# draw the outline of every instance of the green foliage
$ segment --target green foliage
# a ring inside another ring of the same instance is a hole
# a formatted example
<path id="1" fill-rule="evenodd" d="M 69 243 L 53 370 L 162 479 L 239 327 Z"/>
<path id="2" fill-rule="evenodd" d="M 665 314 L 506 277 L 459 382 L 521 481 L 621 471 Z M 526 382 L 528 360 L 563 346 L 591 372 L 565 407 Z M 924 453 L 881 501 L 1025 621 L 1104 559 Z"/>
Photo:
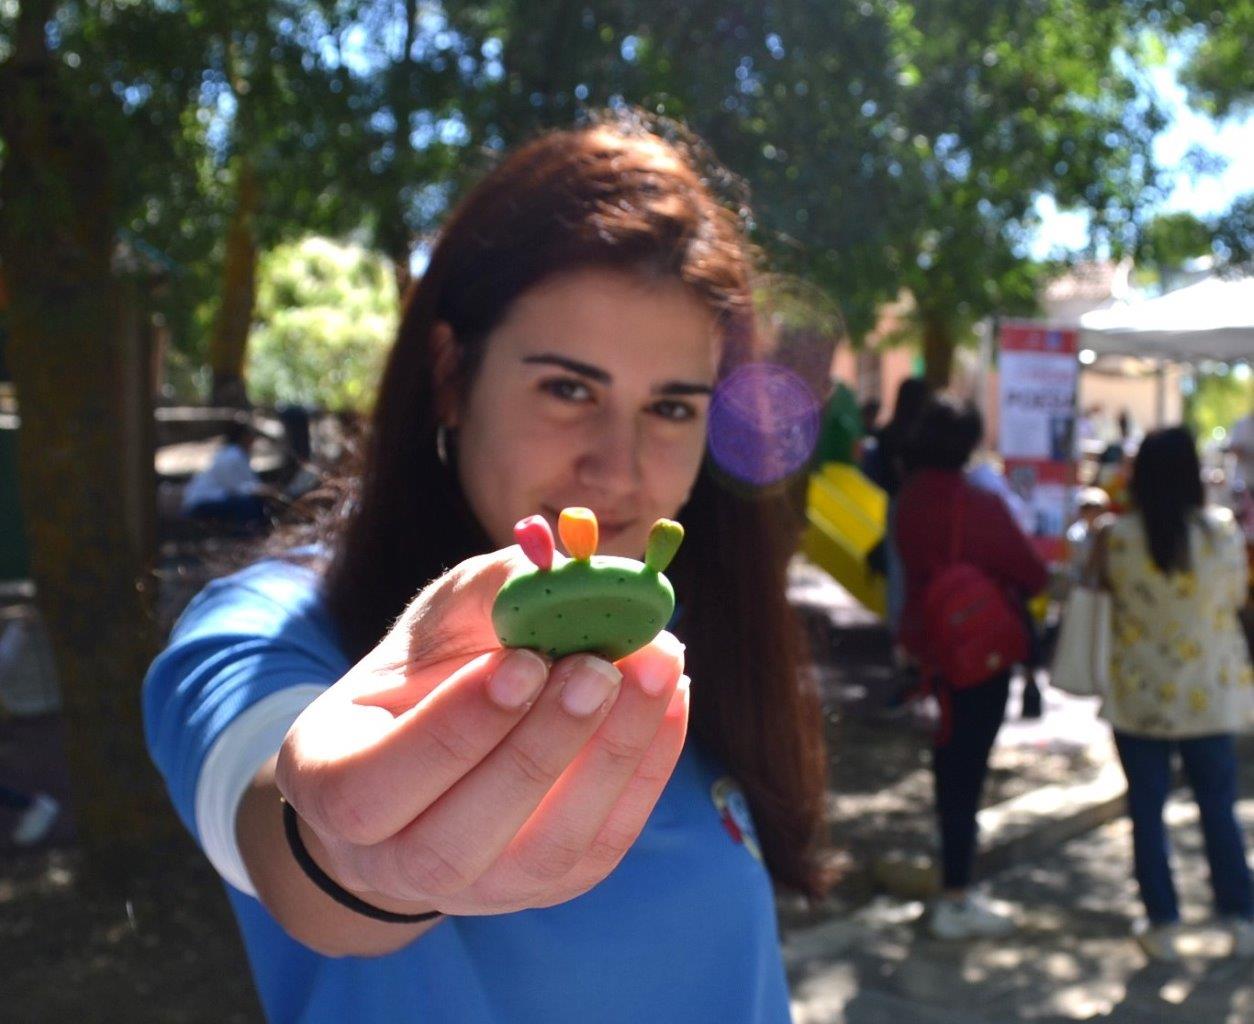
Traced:
<path id="1" fill-rule="evenodd" d="M 1162 248 L 1163 238 L 1145 238 L 1147 216 L 1164 194 L 1151 146 L 1164 121 L 1143 87 L 1143 67 L 1163 59 L 1163 34 L 1191 32 L 1196 44 L 1187 75 L 1200 101 L 1226 111 L 1249 92 L 1248 40 L 1254 0 L 1235 0 L 1220 11 L 1201 0 L 1088 2 L 1077 0 L 864 0 L 860 3 L 786 3 L 781 0 L 637 0 L 441 3 L 409 0 L 172 0 L 162 4 L 64 0 L 57 6 L 56 47 L 86 94 L 95 95 L 124 175 L 123 224 L 180 266 L 165 299 L 177 346 L 195 362 L 217 294 L 235 157 L 248 157 L 264 186 L 256 232 L 263 248 L 312 232 L 341 236 L 350 231 L 404 269 L 415 246 L 432 234 L 452 201 L 497 153 L 542 127 L 567 124 L 588 110 L 634 104 L 689 123 L 738 177 L 714 182 L 733 204 L 752 193 L 753 231 L 775 269 L 804 279 L 835 302 L 855 339 L 872 327 L 878 306 L 908 287 L 929 333 L 954 342 L 982 315 L 1031 312 L 1040 273 L 1025 254 L 1037 197 L 1050 193 L 1061 207 L 1091 211 L 1094 241 L 1120 252 Z M 15 0 L 0 0 L 0 53 L 4 49 L 5 19 Z"/>
<path id="2" fill-rule="evenodd" d="M 1226 266 L 1244 269 L 1248 272 L 1254 271 L 1254 191 L 1236 198 L 1229 210 L 1215 218 L 1213 225 L 1215 248 L 1222 264 Z"/>
<path id="3" fill-rule="evenodd" d="M 1186 212 L 1159 214 L 1145 226 L 1138 242 L 1136 260 L 1138 266 L 1152 270 L 1160 276 L 1164 271 L 1179 267 L 1189 259 L 1211 254 L 1214 232 L 1209 224 Z"/>
<path id="4" fill-rule="evenodd" d="M 1142 96 L 1134 65 L 1119 59 L 1120 46 L 1133 45 L 1139 4 L 1089 4 L 1068 0 L 1026 5 L 1008 0 L 931 0 L 926 5 L 874 0 L 858 4 L 793 4 L 739 0 L 678 5 L 638 0 L 589 7 L 574 3 L 551 4 L 543 18 L 522 2 L 461 6 L 453 18 L 458 30 L 497 41 L 503 73 L 465 113 L 471 136 L 504 145 L 540 126 L 566 122 L 582 107 L 628 101 L 687 121 L 752 189 L 755 234 L 776 268 L 804 278 L 836 299 L 855 338 L 871 328 L 878 305 L 908 286 L 930 323 L 941 325 L 952 342 L 987 312 L 1029 312 L 1039 276 L 1025 255 L 1035 199 L 1042 191 L 1093 211 L 1096 232 L 1119 248 L 1134 245 L 1140 209 L 1161 196 L 1150 145 L 1163 118 Z"/>
<path id="5" fill-rule="evenodd" d="M 396 328 L 398 303 L 391 269 L 385 260 L 354 245 L 341 245 L 322 237 L 312 237 L 278 246 L 263 258 L 260 270 L 256 322 L 251 338 L 248 376 L 252 398 L 265 404 L 298 403 L 320 408 L 367 410 L 386 354 Z"/>
<path id="6" fill-rule="evenodd" d="M 254 231 L 262 249 L 312 231 L 336 235 L 360 229 L 384 245 L 385 226 L 403 222 L 404 184 L 391 169 L 417 182 L 425 169 L 436 177 L 448 171 L 410 145 L 408 117 L 387 132 L 379 126 L 391 116 L 385 100 L 400 89 L 415 108 L 423 98 L 436 99 L 431 82 L 449 75 L 431 70 L 385 88 L 387 40 L 395 36 L 395 5 L 382 0 L 172 0 L 166 3 L 109 3 L 98 0 L 59 0 L 48 36 L 62 68 L 92 108 L 118 169 L 117 227 L 164 254 L 176 267 L 158 300 L 177 347 L 171 362 L 178 366 L 204 362 L 214 312 L 221 300 L 224 236 L 233 205 L 236 159 L 247 158 L 263 187 Z M 15 0 L 0 0 L 0 56 L 9 50 Z M 373 33 L 359 53 L 346 43 L 354 29 Z"/>
<path id="7" fill-rule="evenodd" d="M 1214 116 L 1240 116 L 1249 113 L 1254 102 L 1254 61 L 1251 57 L 1254 38 L 1254 0 L 1233 0 L 1220 4 L 1196 0 L 1185 0 L 1181 3 L 1169 5 L 1172 15 L 1169 25 L 1176 30 L 1191 32 L 1196 45 L 1181 74 L 1193 104 Z M 1211 220 L 1215 253 L 1221 266 L 1254 270 L 1254 193 L 1247 193 L 1235 199 L 1230 209 Z"/>
<path id="8" fill-rule="evenodd" d="M 1213 256 L 1220 272 L 1251 272 L 1254 268 L 1254 191 L 1236 198 L 1228 210 L 1204 220 L 1184 212 L 1161 214 L 1149 222 L 1142 232 L 1137 248 L 1137 266 L 1149 277 L 1161 279 L 1165 271 L 1177 268 L 1193 257 Z"/>
<path id="9" fill-rule="evenodd" d="M 1202 443 L 1221 438 L 1220 430 L 1227 431 L 1239 419 L 1254 409 L 1254 377 L 1230 372 L 1223 374 L 1200 374 L 1186 407 L 1186 420 Z"/>
<path id="10" fill-rule="evenodd" d="M 1254 37 L 1254 0 L 1227 0 L 1222 4 L 1192 0 L 1182 5 L 1198 39 L 1197 45 L 1181 75 L 1194 103 L 1215 115 L 1239 114 L 1249 109 L 1254 97 L 1254 63 L 1251 59 L 1251 48 Z"/>

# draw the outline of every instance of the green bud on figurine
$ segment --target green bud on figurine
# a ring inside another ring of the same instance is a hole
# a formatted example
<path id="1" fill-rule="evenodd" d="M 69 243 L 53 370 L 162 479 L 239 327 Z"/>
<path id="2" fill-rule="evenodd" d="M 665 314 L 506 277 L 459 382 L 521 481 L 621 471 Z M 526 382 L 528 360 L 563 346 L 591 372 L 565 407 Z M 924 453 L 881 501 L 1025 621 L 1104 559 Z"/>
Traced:
<path id="1" fill-rule="evenodd" d="M 515 526 L 515 538 L 537 569 L 511 578 L 499 592 L 492 610 L 493 625 L 503 646 L 533 648 L 553 658 L 586 651 L 615 661 L 646 645 L 667 625 L 674 610 L 674 591 L 662 571 L 670 564 L 684 536 L 681 524 L 660 518 L 649 533 L 645 563 L 626 558 L 595 555 L 599 535 L 595 516 L 589 509 L 564 509 L 559 518 L 559 533 L 572 558 L 554 566 L 554 539 L 545 519 L 532 515 Z"/>
<path id="2" fill-rule="evenodd" d="M 684 536 L 684 528 L 677 522 L 666 519 L 659 519 L 654 524 L 650 531 L 646 547 L 645 564 L 656 572 L 661 573 L 668 567 L 678 550 Z"/>

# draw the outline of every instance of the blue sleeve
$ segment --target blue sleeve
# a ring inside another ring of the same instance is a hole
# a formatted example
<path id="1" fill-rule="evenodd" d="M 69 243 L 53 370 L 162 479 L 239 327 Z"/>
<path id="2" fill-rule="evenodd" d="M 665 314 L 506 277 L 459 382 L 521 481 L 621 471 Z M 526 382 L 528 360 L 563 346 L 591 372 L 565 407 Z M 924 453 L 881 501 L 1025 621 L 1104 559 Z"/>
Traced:
<path id="1" fill-rule="evenodd" d="M 180 818 L 197 839 L 194 811 L 197 782 L 204 759 L 223 730 L 240 714 L 261 699 L 287 687 L 310 684 L 330 685 L 347 672 L 349 665 L 336 640 L 335 631 L 318 595 L 318 578 L 310 569 L 270 560 L 208 585 L 190 604 L 174 628 L 169 645 L 153 663 L 144 681 L 142 698 L 145 735 L 150 755 L 163 777 Z"/>

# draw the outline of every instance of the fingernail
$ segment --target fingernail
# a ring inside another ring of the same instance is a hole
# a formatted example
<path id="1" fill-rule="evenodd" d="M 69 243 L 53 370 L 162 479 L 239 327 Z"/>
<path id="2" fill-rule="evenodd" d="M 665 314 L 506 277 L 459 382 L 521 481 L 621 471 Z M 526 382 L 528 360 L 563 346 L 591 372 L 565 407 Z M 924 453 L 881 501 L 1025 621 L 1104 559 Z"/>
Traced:
<path id="1" fill-rule="evenodd" d="M 618 689 L 622 676 L 617 668 L 605 660 L 589 656 L 580 658 L 572 665 L 560 696 L 561 704 L 569 713 L 578 717 L 587 717 L 599 710 Z"/>
<path id="2" fill-rule="evenodd" d="M 686 674 L 681 677 L 668 703 L 667 714 L 678 713 L 679 709 L 687 705 L 690 698 L 690 679 Z"/>
<path id="3" fill-rule="evenodd" d="M 490 698 L 499 706 L 506 710 L 517 710 L 533 702 L 545 683 L 548 675 L 548 665 L 534 652 L 524 649 L 516 649 L 506 656 L 488 681 L 487 687 Z"/>
<path id="4" fill-rule="evenodd" d="M 656 646 L 668 654 L 681 660 L 686 650 L 686 645 L 679 641 L 675 635 L 667 631 L 660 632 L 654 642 Z"/>
<path id="5" fill-rule="evenodd" d="M 666 689 L 673 677 L 673 662 L 677 660 L 681 671 L 683 667 L 685 646 L 671 634 L 663 632 L 655 642 L 657 648 L 670 658 L 661 659 L 654 657 L 647 657 L 641 666 L 638 679 L 642 690 L 649 696 L 656 697 L 661 695 Z"/>

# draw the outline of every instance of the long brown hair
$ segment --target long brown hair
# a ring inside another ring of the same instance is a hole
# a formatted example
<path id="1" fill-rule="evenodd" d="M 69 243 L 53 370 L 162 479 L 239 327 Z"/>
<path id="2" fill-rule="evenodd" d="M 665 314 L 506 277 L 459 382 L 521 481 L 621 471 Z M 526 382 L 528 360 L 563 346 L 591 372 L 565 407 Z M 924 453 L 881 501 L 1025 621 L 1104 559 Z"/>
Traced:
<path id="1" fill-rule="evenodd" d="M 1157 568 L 1165 574 L 1191 571 L 1192 563 L 1189 541 L 1189 524 L 1193 515 L 1205 506 L 1205 496 L 1195 439 L 1186 426 L 1152 430 L 1143 439 L 1134 460 L 1130 488 L 1133 503 L 1143 522 L 1150 555 Z"/>
<path id="2" fill-rule="evenodd" d="M 342 527 L 325 582 L 327 600 L 348 652 L 357 657 L 374 645 L 419 589 L 453 565 L 493 547 L 465 501 L 454 476 L 437 458 L 433 327 L 442 320 L 451 326 L 458 355 L 456 386 L 468 390 L 482 358 L 486 338 L 519 295 L 555 274 L 592 266 L 680 280 L 716 314 L 723 341 L 721 373 L 759 354 L 762 344 L 754 325 L 751 260 L 739 217 L 716 200 L 694 167 L 689 150 L 642 126 L 604 123 L 576 130 L 551 132 L 516 150 L 470 192 L 444 225 L 425 273 L 408 294 L 397 340 L 383 375 L 358 491 Z M 683 612 L 676 630 L 685 642 L 692 687 L 692 734 L 703 750 L 721 761 L 741 784 L 755 816 L 767 865 L 778 882 L 813 896 L 824 889 L 820 860 L 826 763 L 818 694 L 801 680 L 795 624 L 785 597 L 785 569 L 795 541 L 795 518 L 782 495 L 746 496 L 720 484 L 707 461 L 680 516 L 688 537 L 670 571 Z"/>

